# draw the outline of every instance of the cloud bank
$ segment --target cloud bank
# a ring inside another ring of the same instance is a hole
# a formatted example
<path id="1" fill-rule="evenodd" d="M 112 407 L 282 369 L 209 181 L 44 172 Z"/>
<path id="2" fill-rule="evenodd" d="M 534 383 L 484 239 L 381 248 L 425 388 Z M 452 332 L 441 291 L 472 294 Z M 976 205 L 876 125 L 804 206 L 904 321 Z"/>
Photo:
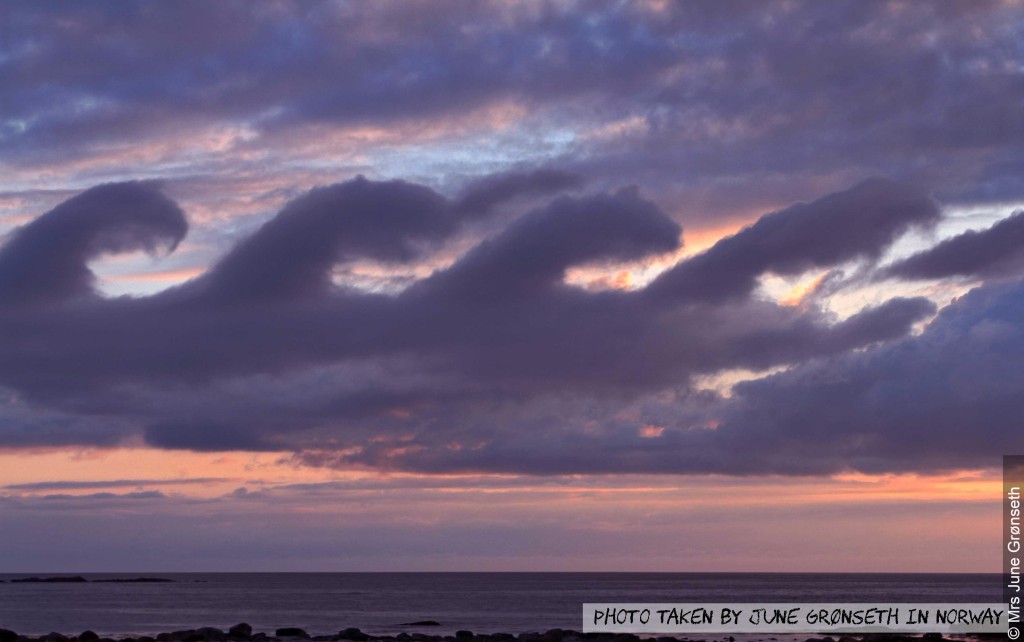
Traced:
<path id="1" fill-rule="evenodd" d="M 1000 278 L 943 307 L 919 334 L 911 330 L 937 312 L 929 299 L 893 297 L 840 319 L 819 304 L 783 305 L 758 294 L 758 279 L 768 274 L 792 276 L 854 264 L 883 278 L 921 276 L 905 266 L 939 265 L 952 247 L 969 242 L 978 256 L 1002 257 L 1016 251 L 1003 229 L 1017 225 L 1017 215 L 988 230 L 960 235 L 893 265 L 880 265 L 884 252 L 909 229 L 929 229 L 942 218 L 934 198 L 909 184 L 878 178 L 767 214 L 706 250 L 676 261 L 644 287 L 590 291 L 565 282 L 568 269 L 666 257 L 682 247 L 682 228 L 635 187 L 568 195 L 581 184 L 571 173 L 528 172 L 487 177 L 453 198 L 414 182 L 355 179 L 300 194 L 197 278 L 150 296 L 103 297 L 95 289 L 88 261 L 113 253 L 175 247 L 186 235 L 185 214 L 152 183 L 102 184 L 71 198 L 13 232 L 0 251 L 0 382 L 6 390 L 0 445 L 109 445 L 143 439 L 154 447 L 199 450 L 284 450 L 301 464 L 429 472 L 599 473 L 610 472 L 827 474 L 842 471 L 942 470 L 987 465 L 994 455 L 1023 445 L 1013 423 L 1020 410 L 1024 337 L 1019 326 L 1024 287 L 1001 269 Z M 335 268 L 351 264 L 423 266 L 426 275 L 395 292 L 372 292 L 335 279 Z M 737 386 L 730 397 L 698 387 L 697 379 L 737 370 L 781 370 Z M 547 201 L 521 212 L 515 204 L 522 195 Z M 932 278 L 958 273 L 958 268 L 923 273 Z"/>

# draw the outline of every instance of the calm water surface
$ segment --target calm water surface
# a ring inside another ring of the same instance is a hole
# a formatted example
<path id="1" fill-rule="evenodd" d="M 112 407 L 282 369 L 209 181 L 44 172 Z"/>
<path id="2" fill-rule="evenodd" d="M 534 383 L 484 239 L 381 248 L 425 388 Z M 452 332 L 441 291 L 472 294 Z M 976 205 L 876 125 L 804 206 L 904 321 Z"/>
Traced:
<path id="1" fill-rule="evenodd" d="M 10 578 L 55 575 L 46 573 L 0 574 L 7 583 L 0 584 L 0 627 L 26 634 L 43 634 L 54 631 L 73 635 L 90 628 L 103 636 L 141 635 L 204 626 L 228 627 L 244 620 L 258 631 L 271 632 L 281 626 L 300 626 L 312 635 L 332 634 L 351 625 L 372 633 L 393 634 L 404 630 L 446 634 L 462 628 L 480 633 L 542 631 L 555 627 L 581 629 L 581 604 L 590 602 L 1002 602 L 999 574 L 742 574 L 720 573 L 354 573 L 82 574 L 90 579 L 156 576 L 176 580 L 172 583 L 138 584 L 109 583 L 53 584 L 9 583 Z M 401 627 L 402 623 L 425 619 L 437 620 L 444 626 L 427 628 Z"/>

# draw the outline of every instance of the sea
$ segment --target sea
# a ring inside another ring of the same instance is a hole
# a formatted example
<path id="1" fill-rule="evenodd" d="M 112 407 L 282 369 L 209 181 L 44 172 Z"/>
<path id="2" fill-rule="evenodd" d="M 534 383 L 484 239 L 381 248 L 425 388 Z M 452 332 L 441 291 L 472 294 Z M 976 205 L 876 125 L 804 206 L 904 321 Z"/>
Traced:
<path id="1" fill-rule="evenodd" d="M 53 577 L 53 573 L 0 574 L 0 627 L 26 635 L 41 635 L 54 631 L 73 636 L 87 629 L 104 636 L 118 638 L 210 626 L 225 629 L 242 621 L 270 635 L 279 627 L 301 627 L 311 635 L 328 635 L 353 626 L 371 634 L 424 633 L 442 635 L 465 629 L 478 633 L 519 633 L 557 628 L 582 630 L 582 603 L 773 603 L 842 602 L 1002 603 L 1000 574 L 673 573 L 193 573 L 80 574 L 88 580 L 160 577 L 174 581 L 165 583 L 13 583 L 9 580 L 34 576 Z M 440 626 L 410 626 L 408 622 L 435 620 Z"/>

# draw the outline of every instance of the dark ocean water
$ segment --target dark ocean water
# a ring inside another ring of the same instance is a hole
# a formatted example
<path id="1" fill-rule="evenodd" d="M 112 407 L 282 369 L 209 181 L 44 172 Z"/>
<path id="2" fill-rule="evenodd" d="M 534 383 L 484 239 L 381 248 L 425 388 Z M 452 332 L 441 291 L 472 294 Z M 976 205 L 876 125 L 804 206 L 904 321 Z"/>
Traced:
<path id="1" fill-rule="evenodd" d="M 0 627 L 26 634 L 43 634 L 54 631 L 71 635 L 90 628 L 103 636 L 139 635 L 206 626 L 226 627 L 245 621 L 257 630 L 272 633 L 277 627 L 300 626 L 313 635 L 332 634 L 351 625 L 372 633 L 394 634 L 403 630 L 442 634 L 465 628 L 480 633 L 542 631 L 555 628 L 581 629 L 581 605 L 586 602 L 1002 602 L 1000 574 L 743 574 L 715 573 L 288 573 L 146 574 L 83 574 L 90 579 L 148 576 L 168 577 L 173 583 L 138 584 L 118 583 L 46 584 L 0 583 Z M 423 619 L 437 620 L 442 627 L 402 627 L 402 623 Z M 0 574 L 2 579 L 53 574 Z"/>

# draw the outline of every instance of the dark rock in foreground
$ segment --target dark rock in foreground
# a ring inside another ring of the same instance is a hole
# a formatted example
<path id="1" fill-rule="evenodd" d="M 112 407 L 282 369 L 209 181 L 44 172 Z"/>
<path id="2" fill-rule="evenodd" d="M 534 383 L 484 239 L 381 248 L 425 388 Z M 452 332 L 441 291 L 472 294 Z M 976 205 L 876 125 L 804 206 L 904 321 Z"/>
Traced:
<path id="1" fill-rule="evenodd" d="M 166 583 L 176 581 L 171 579 L 150 577 L 103 579 L 89 580 L 81 576 L 72 576 L 68 577 L 64 576 L 40 578 L 42 577 L 34 577 L 11 579 L 11 583 Z"/>
<path id="2" fill-rule="evenodd" d="M 295 637 L 308 639 L 310 637 L 306 631 L 300 628 L 294 627 L 277 628 L 275 635 L 280 638 L 283 637 Z"/>
<path id="3" fill-rule="evenodd" d="M 252 626 L 246 623 L 241 623 L 231 627 L 228 631 L 228 636 L 234 638 L 248 638 L 252 636 Z"/>
<path id="4" fill-rule="evenodd" d="M 440 626 L 439 622 L 432 620 L 423 620 L 419 621 L 403 623 L 399 626 Z"/>
<path id="5" fill-rule="evenodd" d="M 95 583 L 165 583 L 176 582 L 173 580 L 164 578 L 142 577 L 137 578 L 119 579 L 105 579 L 91 580 Z"/>
<path id="6" fill-rule="evenodd" d="M 157 635 L 156 642 L 224 642 L 228 637 L 224 632 L 217 628 L 211 627 L 202 627 L 198 629 L 194 629 L 175 631 L 168 633 L 161 633 Z M 141 642 L 141 637 L 140 640 L 134 642 Z"/>
<path id="7" fill-rule="evenodd" d="M 224 642 L 227 637 L 224 632 L 217 628 L 211 627 L 202 627 L 196 630 L 196 635 L 202 637 L 203 642 Z"/>

